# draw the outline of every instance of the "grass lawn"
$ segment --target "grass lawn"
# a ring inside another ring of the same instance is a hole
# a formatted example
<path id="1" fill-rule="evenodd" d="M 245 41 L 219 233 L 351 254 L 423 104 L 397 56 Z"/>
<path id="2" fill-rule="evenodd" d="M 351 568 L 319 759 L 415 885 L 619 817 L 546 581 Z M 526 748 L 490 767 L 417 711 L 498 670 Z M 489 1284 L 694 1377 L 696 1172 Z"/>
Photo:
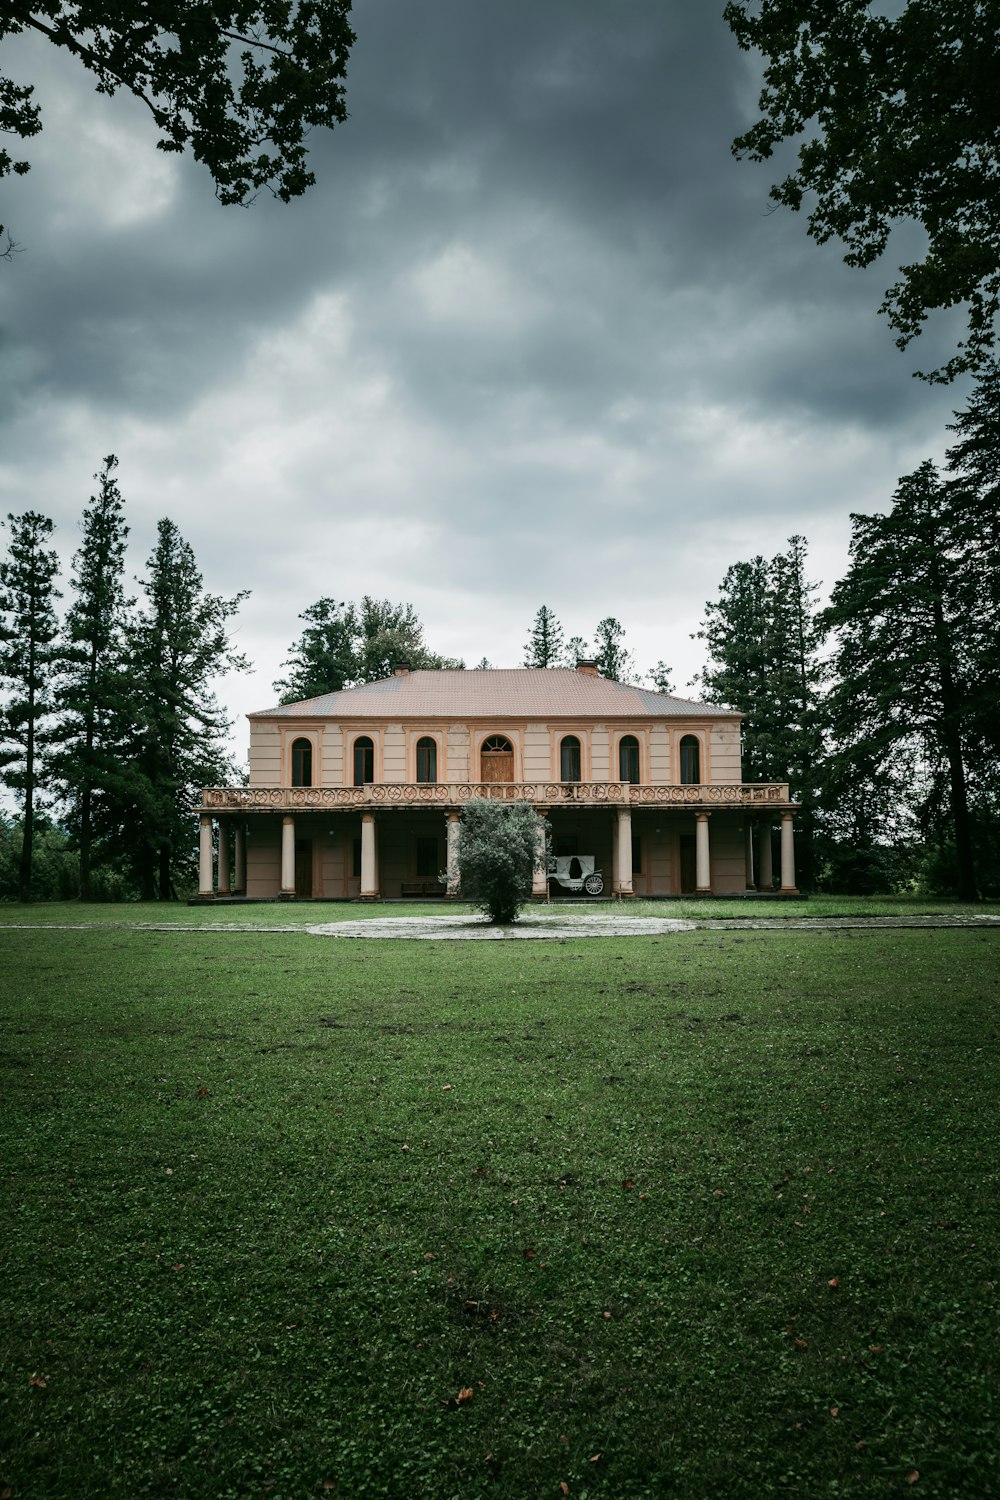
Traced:
<path id="1" fill-rule="evenodd" d="M 117 1496 L 245 1497 L 569 1497 L 994 1496 L 1000 1491 L 1000 1443 L 995 1412 L 999 1257 L 997 1012 L 1000 935 L 993 931 L 692 932 L 661 938 L 509 943 L 344 943 L 297 934 L 135 932 L 7 931 L 0 935 L 0 1163 L 6 1207 L 0 1273 L 0 1494 L 19 1500 Z"/>
<path id="2" fill-rule="evenodd" d="M 129 926 L 140 924 L 197 926 L 282 927 L 389 917 L 471 913 L 474 908 L 455 902 L 404 900 L 388 902 L 265 902 L 248 904 L 124 903 L 39 902 L 30 904 L 0 903 L 0 926 L 71 924 L 76 925 Z M 809 917 L 954 915 L 969 914 L 1000 915 L 1000 902 L 963 903 L 946 898 L 816 896 L 805 898 L 684 898 L 664 900 L 635 899 L 623 905 L 618 902 L 556 899 L 549 906 L 528 904 L 523 911 L 528 918 L 533 910 L 566 911 L 577 913 L 675 918 Z"/>

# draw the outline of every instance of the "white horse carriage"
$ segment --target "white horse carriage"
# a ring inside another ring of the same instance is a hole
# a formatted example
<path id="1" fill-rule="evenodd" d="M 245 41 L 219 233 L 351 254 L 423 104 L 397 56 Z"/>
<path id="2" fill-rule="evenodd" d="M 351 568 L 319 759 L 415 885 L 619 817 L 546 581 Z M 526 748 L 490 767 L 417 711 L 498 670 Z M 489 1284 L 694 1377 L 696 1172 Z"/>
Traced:
<path id="1" fill-rule="evenodd" d="M 582 892 L 595 897 L 601 895 L 604 890 L 604 881 L 602 873 L 595 868 L 596 862 L 594 855 L 574 855 L 570 856 L 550 856 L 548 860 L 548 880 L 557 884 L 561 889 L 574 893 Z"/>

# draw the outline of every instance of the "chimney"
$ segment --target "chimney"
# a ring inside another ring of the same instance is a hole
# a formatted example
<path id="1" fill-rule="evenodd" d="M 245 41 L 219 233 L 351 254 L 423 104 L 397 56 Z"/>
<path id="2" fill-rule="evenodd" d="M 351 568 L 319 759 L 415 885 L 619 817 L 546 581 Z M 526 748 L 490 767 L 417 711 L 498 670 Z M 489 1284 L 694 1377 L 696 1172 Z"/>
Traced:
<path id="1" fill-rule="evenodd" d="M 410 674 L 410 665 L 408 661 L 399 661 L 394 664 L 393 671 L 395 677 L 404 677 Z"/>
<path id="2" fill-rule="evenodd" d="M 588 675 L 599 675 L 596 659 L 578 658 L 576 662 L 576 670 L 581 673 Z"/>

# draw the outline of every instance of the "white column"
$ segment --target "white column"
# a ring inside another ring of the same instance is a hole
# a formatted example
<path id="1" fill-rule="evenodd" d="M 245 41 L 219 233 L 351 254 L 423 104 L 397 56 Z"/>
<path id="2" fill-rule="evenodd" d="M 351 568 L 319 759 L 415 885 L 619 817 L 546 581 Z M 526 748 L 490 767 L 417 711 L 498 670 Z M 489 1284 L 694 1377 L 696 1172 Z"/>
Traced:
<path id="1" fill-rule="evenodd" d="M 214 895 L 212 820 L 209 815 L 201 815 L 199 825 L 199 897 L 212 899 Z"/>
<path id="2" fill-rule="evenodd" d="M 451 811 L 446 814 L 446 835 L 447 877 L 446 898 L 457 899 L 460 893 L 460 865 L 459 856 L 460 816 L 458 812 Z"/>
<path id="3" fill-rule="evenodd" d="M 630 810 L 626 807 L 617 810 L 616 862 L 614 892 L 619 899 L 629 899 L 633 897 L 632 878 L 632 849 L 631 816 Z"/>
<path id="4" fill-rule="evenodd" d="M 781 892 L 785 894 L 797 894 L 794 851 L 794 821 L 792 813 L 787 812 L 782 814 L 781 837 Z"/>
<path id="5" fill-rule="evenodd" d="M 772 847 L 772 829 L 770 820 L 766 817 L 760 821 L 759 830 L 759 868 L 760 888 L 761 892 L 770 892 L 773 888 Z"/>
<path id="6" fill-rule="evenodd" d="M 379 896 L 379 890 L 377 864 L 376 829 L 374 814 L 367 812 L 362 814 L 362 850 L 360 895 L 362 899 L 373 899 Z"/>
<path id="7" fill-rule="evenodd" d="M 295 896 L 295 824 L 293 815 L 284 815 L 282 825 L 281 852 L 281 878 L 279 895 L 288 898 Z"/>
<path id="8" fill-rule="evenodd" d="M 748 817 L 745 822 L 745 883 L 747 892 L 751 892 L 755 889 L 754 872 L 753 832 L 752 823 Z"/>
<path id="9" fill-rule="evenodd" d="M 229 825 L 227 820 L 221 819 L 219 823 L 218 846 L 218 896 L 229 896 L 231 892 L 230 879 L 230 850 Z"/>
<path id="10" fill-rule="evenodd" d="M 539 815 L 537 825 L 536 836 L 535 859 L 532 874 L 532 900 L 546 900 L 548 896 L 547 861 L 547 845 L 543 820 Z"/>
<path id="11" fill-rule="evenodd" d="M 242 824 L 237 824 L 234 830 L 234 890 L 236 894 L 246 895 L 246 848 L 245 829 Z"/>
<path id="12" fill-rule="evenodd" d="M 699 812 L 696 816 L 696 894 L 711 894 L 711 875 L 709 829 L 709 814 Z"/>

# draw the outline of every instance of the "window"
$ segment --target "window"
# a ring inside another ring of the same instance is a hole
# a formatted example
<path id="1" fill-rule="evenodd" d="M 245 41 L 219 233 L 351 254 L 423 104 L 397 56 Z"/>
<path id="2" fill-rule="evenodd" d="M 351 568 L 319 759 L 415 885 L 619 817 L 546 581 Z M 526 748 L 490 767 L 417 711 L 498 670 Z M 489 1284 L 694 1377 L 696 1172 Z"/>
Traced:
<path id="1" fill-rule="evenodd" d="M 293 741 L 291 749 L 291 783 L 293 787 L 310 787 L 312 783 L 312 758 L 313 748 L 311 742 L 304 738 L 298 738 Z"/>
<path id="2" fill-rule="evenodd" d="M 700 749 L 698 739 L 692 735 L 684 735 L 680 742 L 680 776 L 681 784 L 690 785 L 696 785 L 700 783 Z"/>
<path id="3" fill-rule="evenodd" d="M 638 784 L 640 780 L 640 769 L 639 746 L 637 738 L 632 735 L 625 735 L 619 743 L 619 781 Z"/>
<path id="4" fill-rule="evenodd" d="M 417 837 L 416 842 L 416 876 L 421 877 L 437 877 L 440 871 L 438 841 L 435 837 Z"/>
<path id="5" fill-rule="evenodd" d="M 416 748 L 416 783 L 428 784 L 437 782 L 437 745 L 433 737 L 425 736 L 418 740 Z"/>
<path id="6" fill-rule="evenodd" d="M 560 749 L 560 777 L 562 782 L 579 782 L 581 778 L 581 749 L 579 739 L 574 735 L 568 735 L 562 739 Z"/>
<path id="7" fill-rule="evenodd" d="M 353 749 L 354 765 L 354 785 L 361 785 L 373 783 L 374 779 L 374 745 L 372 739 L 367 736 L 362 736 L 355 740 Z"/>

